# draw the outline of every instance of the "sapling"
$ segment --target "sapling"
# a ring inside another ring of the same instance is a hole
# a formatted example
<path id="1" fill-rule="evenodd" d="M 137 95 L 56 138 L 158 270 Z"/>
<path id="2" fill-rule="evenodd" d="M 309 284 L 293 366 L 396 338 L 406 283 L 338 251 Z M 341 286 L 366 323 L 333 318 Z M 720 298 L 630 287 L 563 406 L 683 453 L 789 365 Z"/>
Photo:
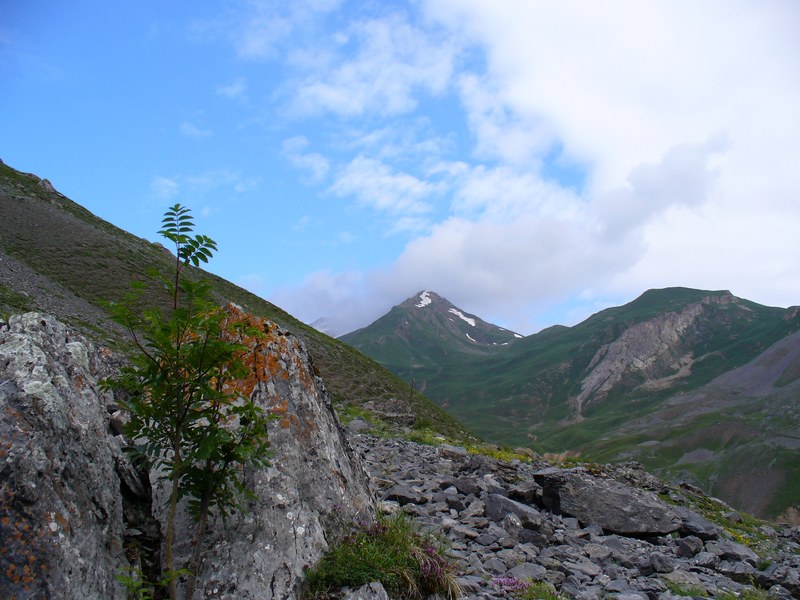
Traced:
<path id="1" fill-rule="evenodd" d="M 210 511 L 215 508 L 224 519 L 240 506 L 241 493 L 248 493 L 242 477 L 244 466 L 266 466 L 268 449 L 267 414 L 249 398 L 251 392 L 240 383 L 247 378 L 249 364 L 255 361 L 263 331 L 233 317 L 231 313 L 213 304 L 210 299 L 210 285 L 205 281 L 193 281 L 181 276 L 184 267 L 207 262 L 216 250 L 216 243 L 205 235 L 192 235 L 194 226 L 189 210 L 177 203 L 166 212 L 159 233 L 175 245 L 176 259 L 174 277 L 157 276 L 170 298 L 171 309 L 163 310 L 153 306 L 139 311 L 138 285 L 123 303 L 112 304 L 113 318 L 128 329 L 138 351 L 117 378 L 107 381 L 107 387 L 123 387 L 129 397 L 122 403 L 129 416 L 126 432 L 170 487 L 166 521 L 164 572 L 170 599 L 177 599 L 177 577 L 168 576 L 176 572 L 173 549 L 178 501 L 185 497 L 195 520 L 194 551 L 188 567 L 189 574 L 184 599 L 192 600 L 201 550 Z"/>

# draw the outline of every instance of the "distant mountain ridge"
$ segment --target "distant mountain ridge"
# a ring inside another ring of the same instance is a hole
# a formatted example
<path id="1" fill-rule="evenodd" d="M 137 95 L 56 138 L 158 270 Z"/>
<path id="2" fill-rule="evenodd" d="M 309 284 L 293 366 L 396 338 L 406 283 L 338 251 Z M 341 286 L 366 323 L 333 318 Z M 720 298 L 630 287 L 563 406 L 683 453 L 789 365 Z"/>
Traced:
<path id="1" fill-rule="evenodd" d="M 441 323 L 419 318 L 411 309 L 422 301 L 418 293 L 369 326 L 342 338 L 422 390 L 435 401 L 487 439 L 511 445 L 529 445 L 540 451 L 578 450 L 588 457 L 608 460 L 635 457 L 667 476 L 682 476 L 760 514 L 778 514 L 800 498 L 800 453 L 786 446 L 800 446 L 800 417 L 788 402 L 800 376 L 800 364 L 791 363 L 757 385 L 748 366 L 781 340 L 793 349 L 793 333 L 800 329 L 800 310 L 766 307 L 734 296 L 730 292 L 669 288 L 647 291 L 629 304 L 604 310 L 573 327 L 555 326 L 528 337 L 509 339 L 509 344 L 469 345 L 459 335 L 443 336 Z M 716 402 L 705 411 L 687 411 L 690 417 L 678 419 L 669 411 L 687 395 L 713 389 Z M 731 439 L 746 439 L 751 450 L 747 461 L 729 462 Z M 732 428 L 713 425 L 741 420 L 741 414 L 751 414 L 748 435 L 730 438 Z M 772 489 L 755 500 L 747 484 L 762 480 L 765 472 L 771 473 Z M 684 454 L 704 448 L 706 442 L 717 449 L 683 458 Z M 726 376 L 739 384 L 719 386 Z M 774 437 L 791 440 L 776 447 Z M 692 456 L 710 456 L 710 460 L 692 460 Z M 680 451 L 669 444 L 680 438 Z M 780 423 L 770 416 L 781 413 Z M 670 427 L 679 422 L 682 432 Z M 724 388 L 724 401 L 718 400 Z"/>

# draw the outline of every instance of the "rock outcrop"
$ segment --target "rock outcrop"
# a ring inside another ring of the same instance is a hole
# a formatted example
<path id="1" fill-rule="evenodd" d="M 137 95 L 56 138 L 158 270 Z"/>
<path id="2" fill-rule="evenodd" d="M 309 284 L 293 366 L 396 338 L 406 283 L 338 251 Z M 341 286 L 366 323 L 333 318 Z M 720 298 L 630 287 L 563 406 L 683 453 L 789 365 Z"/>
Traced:
<path id="1" fill-rule="evenodd" d="M 373 507 L 366 476 L 358 460 L 352 453 L 336 418 L 328 396 L 300 340 L 271 322 L 250 317 L 250 325 L 259 327 L 266 337 L 266 364 L 271 366 L 268 377 L 257 384 L 253 397 L 255 403 L 279 417 L 272 425 L 270 432 L 272 454 L 270 467 L 248 473 L 249 484 L 256 497 L 243 512 L 212 524 L 206 538 L 206 548 L 199 570 L 196 598 L 272 599 L 287 598 L 293 595 L 306 567 L 316 562 L 328 547 L 325 528 L 327 518 L 335 518 L 353 522 L 366 516 Z M 187 511 L 175 529 L 180 535 L 176 541 L 180 557 L 189 557 L 192 527 Z M 155 496 L 165 501 L 155 503 L 165 529 L 165 505 L 168 492 L 152 473 Z M 249 318 L 236 307 L 229 307 L 241 319 Z"/>
<path id="2" fill-rule="evenodd" d="M 51 317 L 28 312 L 0 326 L 0 501 L 0 531 L 3 541 L 0 556 L 0 598 L 48 598 L 125 599 L 125 593 L 114 577 L 128 568 L 127 546 L 142 546 L 142 498 L 149 499 L 150 481 L 138 474 L 121 449 L 122 437 L 114 435 L 112 414 L 117 410 L 113 397 L 99 390 L 98 381 L 111 373 L 111 357 Z M 295 596 L 305 566 L 316 562 L 327 547 L 325 523 L 335 511 L 336 518 L 355 519 L 369 510 L 371 502 L 364 473 L 340 428 L 326 392 L 299 340 L 265 320 L 261 325 L 268 335 L 267 362 L 275 368 L 257 384 L 256 401 L 279 416 L 271 423 L 272 466 L 246 474 L 256 497 L 244 513 L 210 526 L 199 571 L 197 598 L 287 598 Z M 162 521 L 164 489 L 153 472 L 152 511 Z M 189 552 L 190 521 L 179 524 L 178 561 Z"/>
<path id="3" fill-rule="evenodd" d="M 92 598 L 125 599 L 125 594 L 113 577 L 126 563 L 123 547 L 123 501 L 115 463 L 124 459 L 118 441 L 108 432 L 110 396 L 99 392 L 97 380 L 110 373 L 105 356 L 52 317 L 31 313 L 14 317 L 0 328 L 0 457 L 3 461 L 0 482 L 0 547 L 0 598 Z"/>
<path id="4" fill-rule="evenodd" d="M 571 400 L 577 416 L 590 404 L 601 402 L 616 385 L 620 384 L 625 377 L 639 377 L 649 381 L 651 386 L 656 386 L 659 379 L 666 376 L 668 380 L 688 376 L 694 357 L 683 353 L 682 341 L 685 334 L 704 313 L 704 304 L 713 301 L 720 302 L 719 298 L 710 298 L 701 303 L 692 303 L 679 312 L 671 312 L 631 326 L 613 341 L 600 347 L 587 367 L 587 374 L 582 380 L 580 393 Z"/>

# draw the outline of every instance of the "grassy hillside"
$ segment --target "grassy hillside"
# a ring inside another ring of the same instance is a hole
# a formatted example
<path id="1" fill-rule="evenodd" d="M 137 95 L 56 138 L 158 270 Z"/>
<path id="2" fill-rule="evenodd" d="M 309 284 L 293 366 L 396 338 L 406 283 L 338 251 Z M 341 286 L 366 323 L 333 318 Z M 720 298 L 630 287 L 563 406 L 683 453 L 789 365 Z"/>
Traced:
<path id="1" fill-rule="evenodd" d="M 148 271 L 169 272 L 175 258 L 163 247 L 134 236 L 101 219 L 54 190 L 44 181 L 33 175 L 22 173 L 0 163 L 0 312 L 4 314 L 33 310 L 52 313 L 103 343 L 120 350 L 128 349 L 125 333 L 108 319 L 103 302 L 120 300 L 129 288 L 129 282 L 135 279 L 146 280 Z M 338 406 L 366 407 L 378 415 L 386 408 L 392 414 L 402 412 L 428 427 L 456 439 L 470 437 L 464 427 L 383 367 L 352 348 L 304 324 L 274 305 L 215 275 L 191 268 L 187 276 L 209 278 L 220 301 L 233 301 L 249 311 L 276 321 L 302 339 L 312 354 L 316 366 Z M 147 301 L 156 305 L 167 301 L 160 290 L 151 285 L 146 292 Z M 160 224 L 154 223 L 154 232 Z"/>

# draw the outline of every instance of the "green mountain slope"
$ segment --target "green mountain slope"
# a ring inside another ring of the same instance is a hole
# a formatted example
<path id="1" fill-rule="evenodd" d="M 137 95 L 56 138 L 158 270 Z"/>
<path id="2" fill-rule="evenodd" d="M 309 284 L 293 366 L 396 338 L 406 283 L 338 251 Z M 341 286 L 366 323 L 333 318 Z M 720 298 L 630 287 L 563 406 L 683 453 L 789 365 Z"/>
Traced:
<path id="1" fill-rule="evenodd" d="M 526 445 L 541 451 L 577 450 L 590 459 L 612 460 L 635 456 L 647 466 L 674 475 L 686 470 L 688 478 L 719 491 L 720 495 L 761 514 L 773 514 L 787 508 L 792 488 L 784 481 L 773 484 L 772 491 L 757 501 L 744 495 L 735 493 L 733 479 L 755 482 L 771 462 L 781 463 L 781 452 L 800 464 L 798 452 L 768 443 L 773 430 L 752 423 L 773 422 L 791 400 L 791 389 L 778 390 L 778 377 L 756 401 L 751 393 L 716 392 L 718 413 L 687 411 L 685 420 L 670 420 L 664 411 L 680 398 L 755 360 L 775 344 L 800 329 L 800 310 L 766 307 L 733 296 L 728 292 L 670 288 L 646 292 L 629 304 L 604 310 L 572 328 L 557 326 L 478 355 L 452 351 L 451 345 L 437 355 L 431 347 L 437 336 L 417 332 L 414 339 L 426 340 L 418 351 L 409 343 L 402 367 L 391 360 L 400 353 L 382 354 L 364 340 L 382 340 L 380 348 L 395 347 L 383 319 L 359 332 L 359 338 L 345 338 L 405 378 L 486 439 L 510 445 Z M 687 467 L 681 456 L 701 447 L 704 436 L 724 437 L 731 427 L 716 425 L 720 419 L 750 423 L 753 452 L 747 462 L 728 451 L 714 455 L 711 466 Z M 800 442 L 800 426 L 789 420 L 781 436 Z M 775 480 L 796 471 L 787 467 L 772 474 Z M 747 466 L 737 470 L 724 466 L 725 461 Z M 668 439 L 676 442 L 671 452 L 664 445 Z M 743 415 L 761 415 L 747 422 Z M 779 376 L 788 379 L 792 369 Z M 639 443 L 649 451 L 637 451 Z"/>
<path id="2" fill-rule="evenodd" d="M 410 380 L 418 376 L 423 383 L 442 371 L 443 365 L 455 364 L 467 358 L 478 359 L 495 354 L 523 336 L 491 324 L 461 310 L 434 292 L 424 290 L 394 307 L 385 315 L 367 327 L 342 336 L 340 340 L 362 351 L 402 377 Z"/>
<path id="3" fill-rule="evenodd" d="M 32 310 L 48 312 L 77 327 L 90 336 L 118 349 L 127 349 L 126 336 L 106 315 L 103 302 L 122 299 L 133 279 L 145 279 L 145 274 L 153 268 L 167 273 L 174 258 L 164 247 L 134 236 L 104 221 L 53 189 L 48 181 L 15 170 L 0 162 L 0 310 L 3 314 Z M 462 426 L 395 375 L 351 347 L 307 326 L 276 306 L 215 275 L 192 269 L 189 276 L 209 278 L 220 301 L 231 301 L 256 314 L 272 319 L 302 339 L 311 352 L 317 367 L 336 403 L 341 407 L 347 404 L 390 415 L 386 422 L 418 422 L 456 439 L 470 437 Z M 163 302 L 163 293 L 151 286 L 146 294 L 152 304 Z"/>

